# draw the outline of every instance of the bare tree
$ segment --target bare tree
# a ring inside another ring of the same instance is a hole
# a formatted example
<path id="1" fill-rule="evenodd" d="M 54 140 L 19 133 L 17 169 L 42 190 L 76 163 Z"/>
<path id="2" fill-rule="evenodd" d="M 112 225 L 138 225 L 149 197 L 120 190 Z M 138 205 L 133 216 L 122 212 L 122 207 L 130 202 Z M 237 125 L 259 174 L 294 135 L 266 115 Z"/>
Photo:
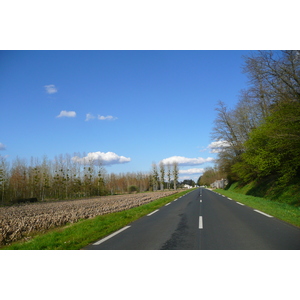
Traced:
<path id="1" fill-rule="evenodd" d="M 164 190 L 165 176 L 165 165 L 162 163 L 164 162 L 160 162 L 159 166 L 160 168 L 160 179 L 159 177 L 160 185 L 160 190 Z"/>
<path id="2" fill-rule="evenodd" d="M 157 167 L 158 166 L 154 163 L 152 163 L 152 175 L 153 189 L 154 191 L 158 190 L 158 185 L 159 177 Z"/>
<path id="3" fill-rule="evenodd" d="M 41 188 L 40 199 L 43 201 L 48 195 L 49 190 L 50 188 L 51 170 L 51 162 L 49 161 L 48 160 L 46 156 L 45 157 L 44 155 L 43 160 L 41 167 L 42 176 L 41 181 Z"/>
<path id="4" fill-rule="evenodd" d="M 167 176 L 168 184 L 167 182 L 168 186 L 169 191 L 170 190 L 171 180 L 171 166 L 168 162 L 167 167 Z"/>
<path id="5" fill-rule="evenodd" d="M 245 56 L 245 61 L 244 72 L 248 74 L 251 84 L 260 90 L 262 99 L 267 95 L 268 97 L 272 96 L 272 102 L 276 103 L 279 101 L 300 101 L 300 50 L 288 50 L 286 51 L 261 51 L 255 52 L 250 56 Z"/>
<path id="6" fill-rule="evenodd" d="M 28 198 L 29 196 L 28 173 L 28 169 L 26 165 L 26 160 L 23 159 L 23 160 L 17 157 L 12 166 L 10 180 L 9 179 L 9 183 L 11 190 L 11 196 L 10 194 L 11 199 Z"/>
<path id="7" fill-rule="evenodd" d="M 177 190 L 177 184 L 179 172 L 178 164 L 177 162 L 173 162 L 173 174 L 174 186 L 174 190 Z"/>
<path id="8" fill-rule="evenodd" d="M 234 111 L 228 109 L 224 102 L 219 101 L 218 106 L 216 110 L 218 113 L 217 117 L 214 122 L 215 126 L 213 129 L 212 136 L 215 140 L 219 141 L 224 140 L 228 143 L 232 151 L 234 151 L 235 155 L 238 155 L 242 153 L 243 149 L 242 141 L 238 137 L 237 124 L 235 118 Z"/>
<path id="9" fill-rule="evenodd" d="M 8 187 L 8 166 L 6 161 L 4 157 L 0 156 L 0 184 L 1 202 L 3 206 L 4 202 L 6 191 Z"/>

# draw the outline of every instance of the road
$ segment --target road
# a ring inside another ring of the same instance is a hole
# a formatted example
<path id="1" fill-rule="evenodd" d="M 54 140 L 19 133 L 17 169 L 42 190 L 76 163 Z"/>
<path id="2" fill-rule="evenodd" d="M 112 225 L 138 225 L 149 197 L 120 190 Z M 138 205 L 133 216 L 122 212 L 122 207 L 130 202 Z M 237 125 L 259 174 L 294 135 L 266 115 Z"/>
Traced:
<path id="1" fill-rule="evenodd" d="M 204 250 L 277 250 L 300 249 L 300 229 L 254 209 L 204 188 L 199 188 L 173 201 L 148 215 L 141 218 L 111 235 L 84 248 L 86 250 Z"/>

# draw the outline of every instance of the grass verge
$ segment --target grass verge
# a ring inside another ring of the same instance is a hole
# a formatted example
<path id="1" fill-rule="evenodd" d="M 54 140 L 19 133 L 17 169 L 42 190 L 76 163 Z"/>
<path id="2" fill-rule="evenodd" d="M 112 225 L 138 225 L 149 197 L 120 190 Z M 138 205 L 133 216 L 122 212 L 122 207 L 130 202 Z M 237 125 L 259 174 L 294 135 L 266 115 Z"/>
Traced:
<path id="1" fill-rule="evenodd" d="M 215 191 L 232 199 L 240 202 L 248 206 L 266 213 L 284 221 L 293 225 L 300 227 L 300 208 L 284 203 L 274 201 L 259 197 L 249 196 L 251 195 L 246 195 L 230 191 L 221 189 L 216 189 Z"/>
<path id="2" fill-rule="evenodd" d="M 262 198 L 271 200 L 277 202 L 284 203 L 295 206 L 300 206 L 300 183 L 299 179 L 295 178 L 294 181 L 283 187 L 278 186 L 275 179 L 273 175 L 262 179 L 245 184 L 238 182 L 231 184 L 229 188 L 226 188 L 226 190 L 236 192 L 242 194 L 249 195 Z"/>
<path id="3" fill-rule="evenodd" d="M 28 241 L 26 242 L 17 242 L 1 248 L 1 250 L 76 250 L 81 249 L 87 245 L 108 235 L 116 231 L 134 221 L 144 216 L 168 203 L 185 194 L 186 194 L 192 190 L 187 190 L 162 198 L 158 199 L 144 205 L 119 212 L 98 216 L 92 219 L 82 220 L 76 223 L 67 225 L 66 226 L 54 229 L 44 234 L 37 235 Z"/>

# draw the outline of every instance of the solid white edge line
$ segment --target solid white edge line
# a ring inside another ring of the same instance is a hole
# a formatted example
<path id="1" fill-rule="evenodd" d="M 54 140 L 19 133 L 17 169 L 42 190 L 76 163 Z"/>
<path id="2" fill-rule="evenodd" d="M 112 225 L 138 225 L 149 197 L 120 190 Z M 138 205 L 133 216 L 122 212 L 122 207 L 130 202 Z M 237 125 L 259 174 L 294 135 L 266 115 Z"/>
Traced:
<path id="1" fill-rule="evenodd" d="M 239 202 L 236 202 L 237 204 L 242 205 L 244 206 L 245 205 Z"/>
<path id="2" fill-rule="evenodd" d="M 158 211 L 159 209 L 156 210 L 148 214 L 147 216 L 150 216 Z"/>
<path id="3" fill-rule="evenodd" d="M 116 235 L 125 230 L 129 228 L 131 226 L 127 226 L 123 228 L 108 236 L 100 240 L 93 244 L 94 245 L 98 245 L 102 243 Z"/>
<path id="4" fill-rule="evenodd" d="M 267 214 L 258 210 L 253 210 L 259 213 L 268 217 L 272 218 L 273 216 Z"/>
<path id="5" fill-rule="evenodd" d="M 202 216 L 199 216 L 199 229 L 203 229 L 203 221 Z"/>

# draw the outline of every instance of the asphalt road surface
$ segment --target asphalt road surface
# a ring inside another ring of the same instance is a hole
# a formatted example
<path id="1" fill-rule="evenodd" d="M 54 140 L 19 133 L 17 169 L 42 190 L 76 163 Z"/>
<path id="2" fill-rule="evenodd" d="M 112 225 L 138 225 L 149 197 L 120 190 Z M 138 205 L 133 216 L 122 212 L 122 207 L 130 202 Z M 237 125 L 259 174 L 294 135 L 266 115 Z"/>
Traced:
<path id="1" fill-rule="evenodd" d="M 293 226 L 268 215 L 204 188 L 199 188 L 173 201 L 148 215 L 141 218 L 111 235 L 84 248 L 86 250 L 200 250 L 264 250 L 277 250 L 300 249 L 300 228 Z"/>

